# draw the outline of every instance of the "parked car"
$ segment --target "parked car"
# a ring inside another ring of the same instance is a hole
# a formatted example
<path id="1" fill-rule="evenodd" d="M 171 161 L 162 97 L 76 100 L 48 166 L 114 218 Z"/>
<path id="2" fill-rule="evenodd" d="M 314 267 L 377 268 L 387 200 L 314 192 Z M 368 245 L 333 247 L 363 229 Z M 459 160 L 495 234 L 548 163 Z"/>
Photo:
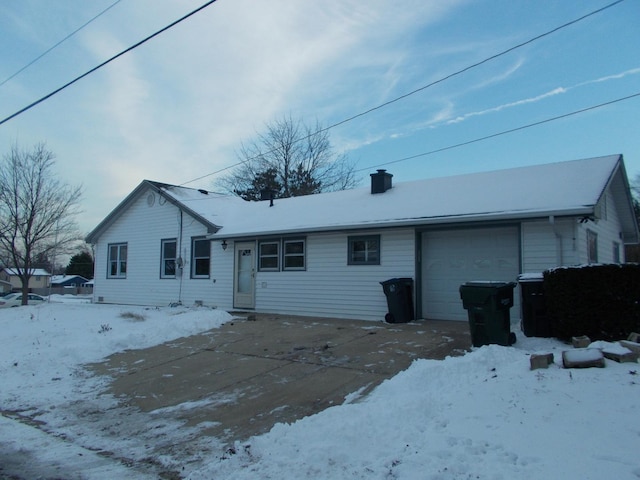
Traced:
<path id="1" fill-rule="evenodd" d="M 5 296 L 0 297 L 0 308 L 17 307 L 22 305 L 22 293 L 11 293 Z M 43 303 L 47 300 L 38 294 L 28 293 L 28 305 L 35 305 Z"/>

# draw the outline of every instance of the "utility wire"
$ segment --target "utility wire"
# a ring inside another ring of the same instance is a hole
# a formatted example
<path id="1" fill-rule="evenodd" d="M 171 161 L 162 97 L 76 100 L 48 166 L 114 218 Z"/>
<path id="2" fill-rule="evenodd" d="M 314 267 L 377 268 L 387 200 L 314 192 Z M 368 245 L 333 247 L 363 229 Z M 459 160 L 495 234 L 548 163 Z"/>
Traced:
<path id="1" fill-rule="evenodd" d="M 584 108 L 560 115 L 506 130 L 470 140 L 429 151 L 370 166 L 355 170 L 354 173 L 358 173 L 364 171 L 370 171 L 377 168 L 435 154 L 469 145 L 537 126 L 590 111 L 624 101 L 632 99 L 640 96 L 640 91 L 633 94 L 606 102 Z M 231 167 L 227 167 L 219 171 L 223 171 Z M 204 178 L 212 174 L 210 174 L 199 178 Z M 183 186 L 186 184 L 181 184 L 178 186 Z M 196 179 L 191 182 L 198 180 Z"/>
<path id="2" fill-rule="evenodd" d="M 164 27 L 140 41 L 117 54 L 69 82 L 11 115 L 0 121 L 0 125 L 1 125 L 43 102 L 63 90 L 118 58 L 131 51 L 157 36 L 166 31 L 190 17 L 209 6 L 218 0 L 209 0 L 209 1 L 175 21 Z"/>
<path id="3" fill-rule="evenodd" d="M 6 83 L 35 63 L 50 52 L 84 28 L 112 8 L 122 0 L 116 0 L 116 1 L 103 10 L 78 28 L 66 36 L 62 39 L 46 50 L 41 54 L 14 73 L 5 79 L 0 83 L 0 87 Z"/>
<path id="4" fill-rule="evenodd" d="M 354 173 L 373 169 L 379 167 L 398 163 L 434 154 L 468 145 L 515 132 L 544 124 L 593 110 L 627 100 L 640 96 L 640 92 L 603 103 L 578 110 L 572 112 L 549 118 L 536 122 L 524 125 L 485 136 L 433 150 L 379 164 L 356 170 Z"/>
<path id="5" fill-rule="evenodd" d="M 445 81 L 507 54 L 513 51 L 552 34 L 558 31 L 581 21 L 623 2 L 625 0 L 618 0 L 614 2 L 546 32 L 484 59 L 430 83 L 382 104 L 333 124 L 320 131 L 320 132 L 331 129 L 348 122 L 377 110 L 401 100 Z"/>
<path id="6" fill-rule="evenodd" d="M 303 141 L 317 134 L 324 132 L 390 105 L 429 88 L 468 71 L 505 55 L 513 51 L 550 35 L 619 4 L 625 0 L 617 0 L 612 3 L 593 11 L 525 41 L 470 65 L 414 90 L 362 112 L 337 122 L 299 139 L 295 142 Z M 275 148 L 273 150 L 245 159 L 211 173 L 203 175 L 183 183 L 179 186 L 183 186 L 226 171 L 258 158 L 263 155 L 275 152 Z"/>

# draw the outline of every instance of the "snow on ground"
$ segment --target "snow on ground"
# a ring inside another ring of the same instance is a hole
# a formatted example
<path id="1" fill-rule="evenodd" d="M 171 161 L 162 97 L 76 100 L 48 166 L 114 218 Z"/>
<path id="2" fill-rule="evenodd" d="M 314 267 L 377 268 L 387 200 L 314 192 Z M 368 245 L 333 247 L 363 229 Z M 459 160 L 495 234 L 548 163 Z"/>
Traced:
<path id="1" fill-rule="evenodd" d="M 464 356 L 439 361 L 418 359 L 410 368 L 385 382 L 366 397 L 350 396 L 348 402 L 288 425 L 278 424 L 268 433 L 239 444 L 225 453 L 215 439 L 201 438 L 196 447 L 169 449 L 165 458 L 145 459 L 149 441 L 160 438 L 169 445 L 179 445 L 195 433 L 170 422 L 137 424 L 135 411 L 123 411 L 119 425 L 101 425 L 100 410 L 112 408 L 113 399 L 100 395 L 105 379 L 94 378 L 82 371 L 81 364 L 97 361 L 119 350 L 145 347 L 219 326 L 230 317 L 225 313 L 206 309 L 154 309 L 84 304 L 53 304 L 0 311 L 2 350 L 0 354 L 0 466 L 9 468 L 15 455 L 32 456 L 31 470 L 23 472 L 23 478 L 69 478 L 73 479 L 154 478 L 150 473 L 111 460 L 104 449 L 132 459 L 132 464 L 148 461 L 170 466 L 190 479 L 420 479 L 443 480 L 482 479 L 640 479 L 640 459 L 637 448 L 640 443 L 640 380 L 638 364 L 606 361 L 606 368 L 562 369 L 560 353 L 570 347 L 554 340 L 527 338 L 520 334 L 514 347 L 484 346 Z M 555 362 L 549 369 L 529 370 L 530 353 L 554 353 Z M 85 422 L 71 427 L 62 417 L 75 402 L 86 410 Z M 35 413 L 47 425 L 37 430 L 24 420 Z M 145 437 L 150 429 L 163 432 L 160 436 Z M 46 473 L 35 468 L 42 464 L 50 465 Z"/>

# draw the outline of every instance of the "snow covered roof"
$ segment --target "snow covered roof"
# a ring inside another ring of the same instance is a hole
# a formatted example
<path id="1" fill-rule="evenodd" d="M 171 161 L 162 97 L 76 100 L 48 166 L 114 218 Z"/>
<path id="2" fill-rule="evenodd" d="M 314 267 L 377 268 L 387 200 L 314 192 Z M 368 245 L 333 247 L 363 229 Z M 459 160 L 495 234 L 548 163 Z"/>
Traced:
<path id="1" fill-rule="evenodd" d="M 53 275 L 51 278 L 51 283 L 54 285 L 72 281 L 76 280 L 80 280 L 82 283 L 86 283 L 89 280 L 84 277 L 79 275 Z"/>
<path id="2" fill-rule="evenodd" d="M 50 273 L 43 269 L 30 269 L 30 274 L 33 276 L 50 276 Z M 18 272 L 16 268 L 5 268 L 4 271 L 10 276 L 18 276 Z"/>
<path id="3" fill-rule="evenodd" d="M 179 205 L 208 226 L 213 238 L 236 238 L 309 232 L 399 226 L 429 225 L 489 220 L 499 220 L 572 215 L 594 215 L 596 207 L 607 187 L 614 183 L 617 197 L 621 197 L 616 206 L 622 213 L 625 237 L 637 242 L 638 232 L 621 155 L 610 156 L 406 182 L 396 182 L 392 188 L 383 193 L 372 194 L 369 186 L 362 188 L 276 200 L 271 208 L 268 201 L 248 202 L 234 196 L 214 194 L 194 189 L 144 181 L 173 203 Z M 89 241 L 99 234 L 100 225 L 86 240 Z"/>

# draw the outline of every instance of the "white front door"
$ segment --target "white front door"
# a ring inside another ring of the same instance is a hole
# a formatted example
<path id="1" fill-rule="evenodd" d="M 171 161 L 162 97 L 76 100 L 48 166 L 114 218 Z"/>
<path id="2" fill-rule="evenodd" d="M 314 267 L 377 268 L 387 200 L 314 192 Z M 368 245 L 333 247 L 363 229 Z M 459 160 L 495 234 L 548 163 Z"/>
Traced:
<path id="1" fill-rule="evenodd" d="M 247 242 L 245 243 L 235 243 L 235 250 L 234 273 L 234 308 L 255 308 L 255 268 L 256 264 L 255 255 L 255 246 L 254 242 Z"/>

